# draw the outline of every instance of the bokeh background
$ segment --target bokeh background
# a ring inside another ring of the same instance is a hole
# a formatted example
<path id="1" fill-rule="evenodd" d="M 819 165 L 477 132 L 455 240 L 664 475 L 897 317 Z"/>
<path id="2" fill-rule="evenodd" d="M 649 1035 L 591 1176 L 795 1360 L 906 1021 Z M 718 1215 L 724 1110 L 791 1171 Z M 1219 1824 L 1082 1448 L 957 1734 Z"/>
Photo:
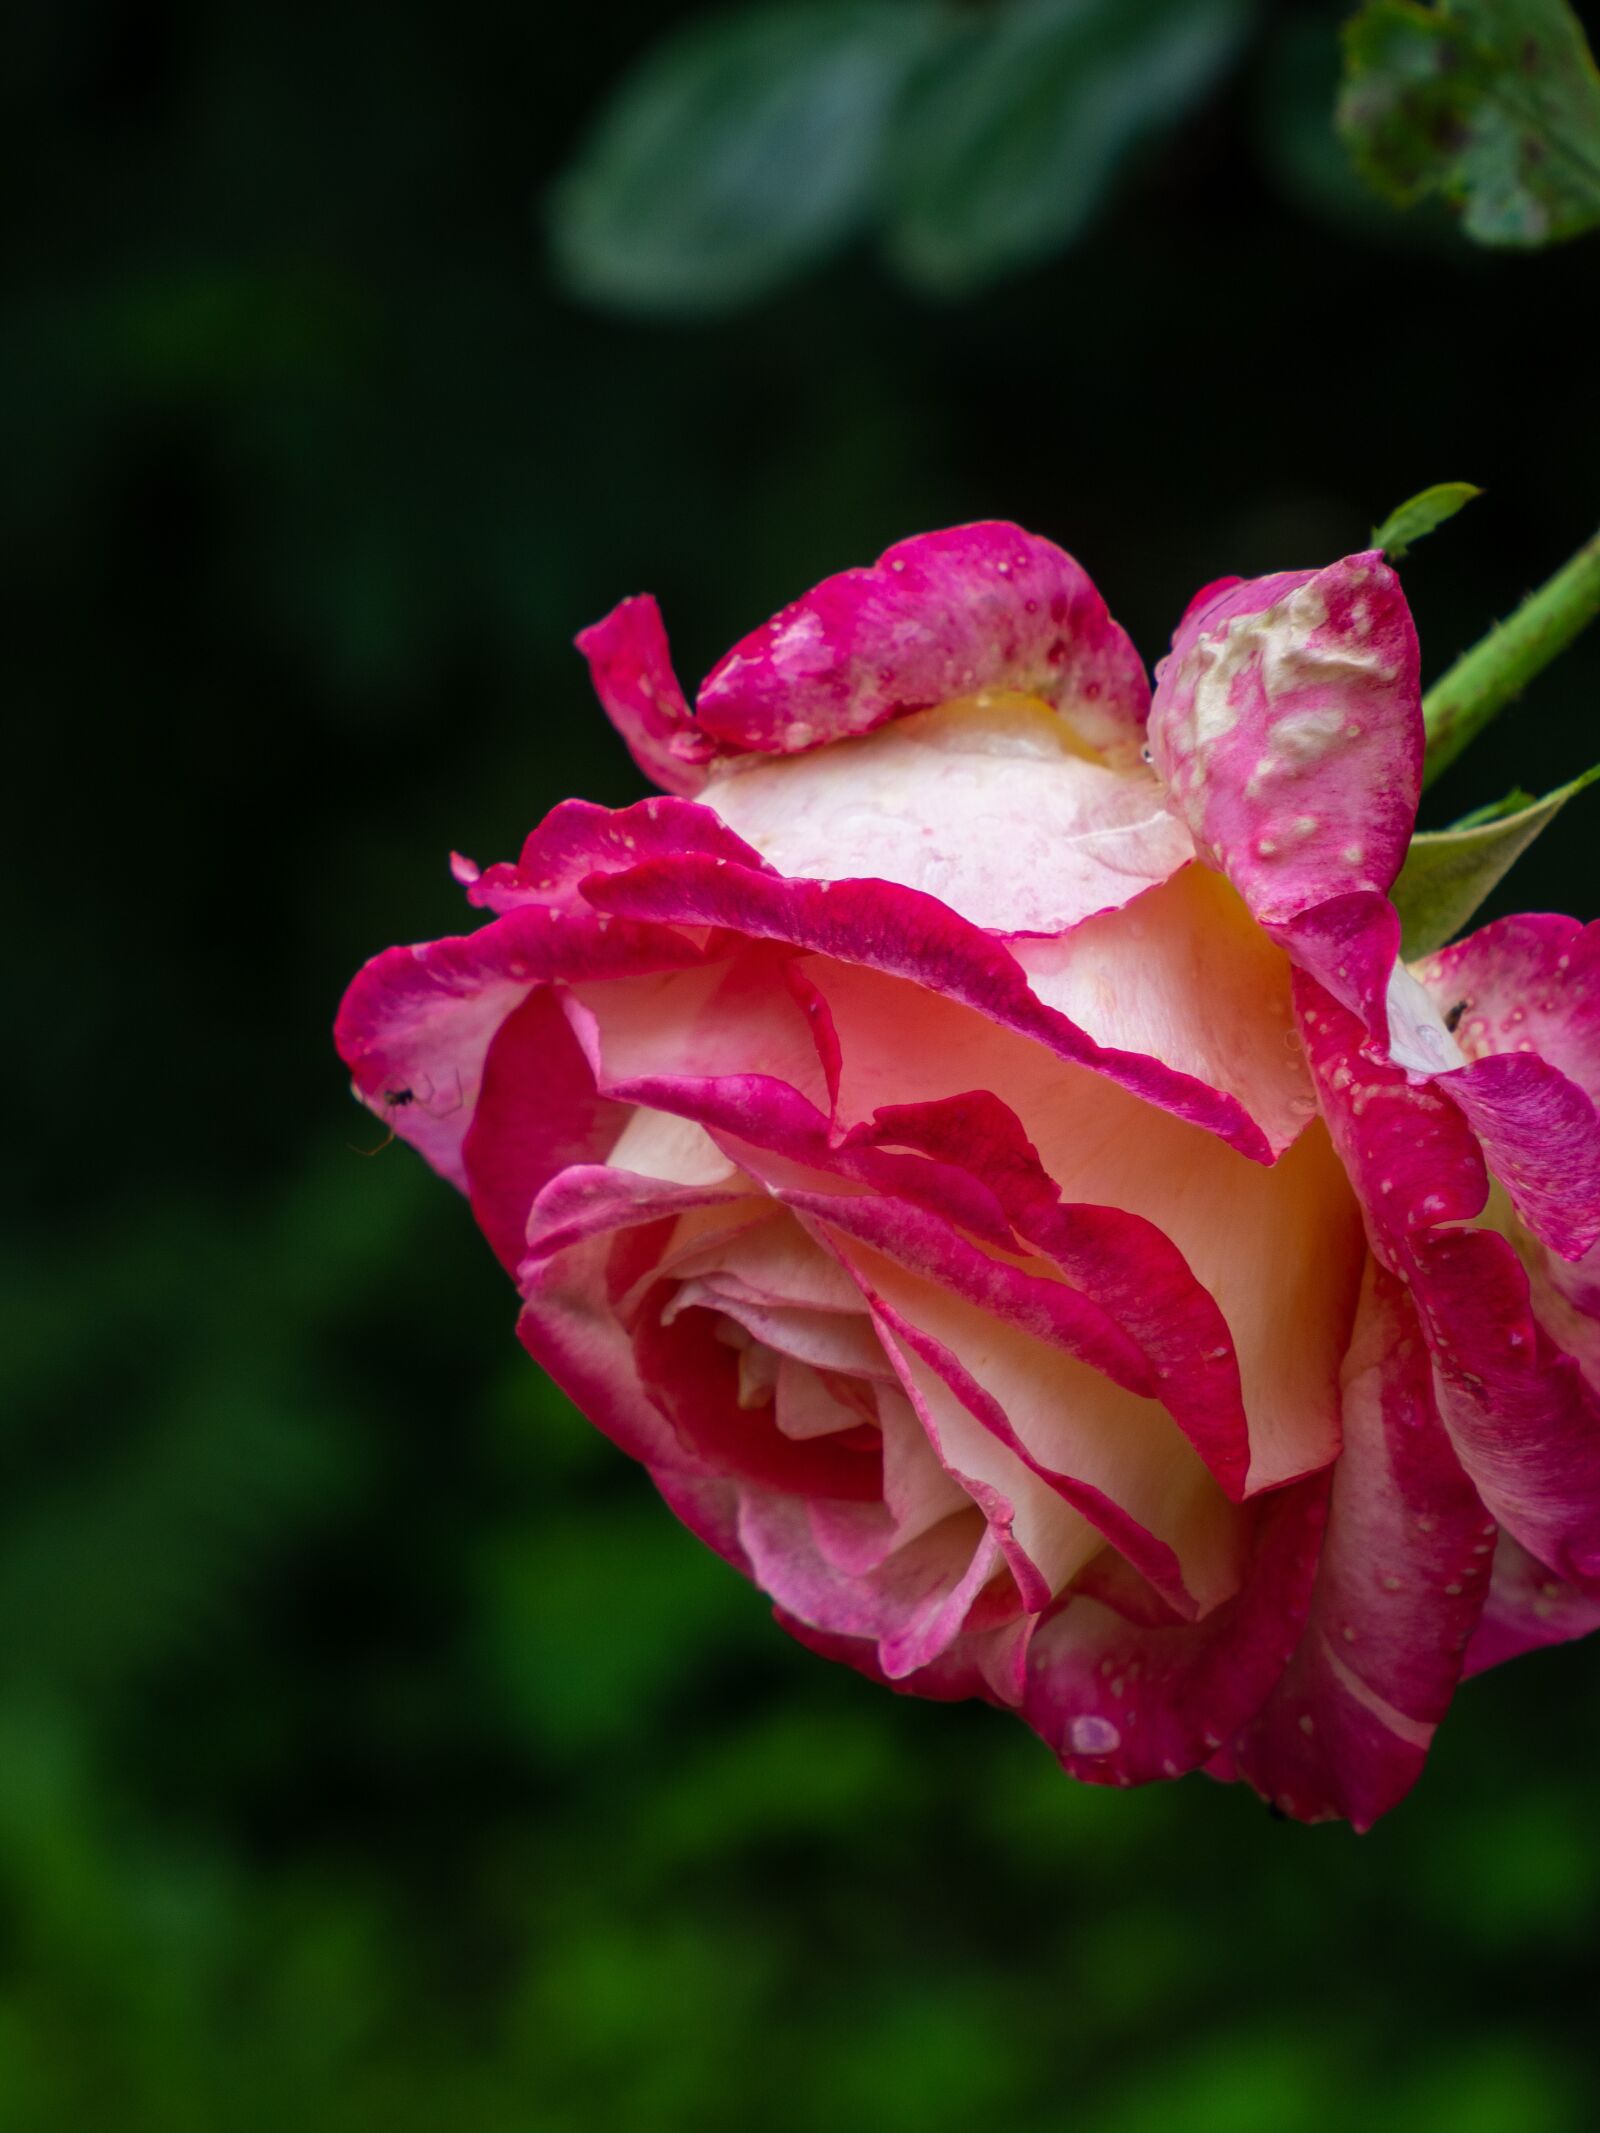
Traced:
<path id="1" fill-rule="evenodd" d="M 11 898 L 4 1264 L 0 1295 L 0 2126 L 8 2133 L 537 2133 L 1092 2126 L 1100 2133 L 1313 2133 L 1363 2122 L 1453 2133 L 1581 2133 L 1600 2116 L 1594 2028 L 1600 1927 L 1600 1643 L 1535 1657 L 1464 1692 L 1414 1796 L 1370 1836 L 1294 1827 L 1204 1779 L 1131 1797 L 1074 1787 L 1025 1731 L 991 1712 L 897 1700 L 797 1649 L 521 1356 L 509 1291 L 456 1199 L 349 1101 L 327 1034 L 340 989 L 365 954 L 464 923 L 447 851 L 498 858 L 563 794 L 623 803 L 642 788 L 590 698 L 571 634 L 632 590 L 659 593 L 688 679 L 795 591 L 918 527 L 1009 514 L 1077 552 L 1151 659 L 1200 582 L 1332 558 L 1425 483 L 1471 478 L 1489 492 L 1404 566 L 1433 673 L 1581 541 L 1600 511 L 1592 319 L 1600 240 L 1529 258 L 1476 251 L 1440 212 L 1401 216 L 1363 193 L 1330 132 L 1338 9 L 1248 6 L 1214 81 L 1131 157 L 1069 244 L 940 291 L 906 281 L 870 233 L 759 290 L 648 316 L 548 238 L 551 193 L 619 83 L 687 10 L 276 0 L 44 3 L 8 16 L 4 119 L 15 235 L 1 355 Z M 1600 654 L 1591 642 L 1553 668 L 1429 799 L 1429 819 L 1574 774 L 1600 755 Z M 1515 901 L 1596 916 L 1600 800 L 1583 799 L 1521 866 Z"/>

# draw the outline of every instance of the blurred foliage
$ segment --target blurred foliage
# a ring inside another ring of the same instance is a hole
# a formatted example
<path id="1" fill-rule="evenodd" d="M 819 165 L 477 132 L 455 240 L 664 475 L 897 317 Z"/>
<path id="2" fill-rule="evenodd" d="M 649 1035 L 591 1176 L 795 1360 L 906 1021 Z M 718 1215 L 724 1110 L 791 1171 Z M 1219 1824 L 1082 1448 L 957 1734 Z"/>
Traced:
<path id="1" fill-rule="evenodd" d="M 720 312 L 766 292 L 872 226 L 880 226 L 889 259 L 912 284 L 936 293 L 961 294 L 1063 249 L 1087 229 L 1133 148 L 1183 115 L 1237 52 L 1253 0 L 1001 0 L 965 9 L 940 0 L 776 0 L 776 4 L 703 19 L 666 41 L 623 83 L 551 200 L 555 254 L 575 292 L 622 308 L 667 313 Z"/>
<path id="2" fill-rule="evenodd" d="M 1011 0 L 971 16 L 912 88 L 889 134 L 888 255 L 914 283 L 936 292 L 966 292 L 1069 245 L 1089 227 L 1131 151 L 1185 113 L 1236 53 L 1252 10 L 1249 0 Z"/>
<path id="3" fill-rule="evenodd" d="M 1437 192 L 1461 209 L 1465 231 L 1485 244 L 1531 247 L 1569 238 L 1600 226 L 1600 80 L 1582 26 L 1565 0 L 1367 0 L 1345 31 L 1346 83 L 1339 105 L 1340 128 L 1366 175 L 1400 206 Z"/>
<path id="4" fill-rule="evenodd" d="M 1404 567 L 1433 673 L 1589 531 L 1600 474 L 1581 252 L 1527 263 L 1428 238 L 1364 198 L 1299 183 L 1328 142 L 1332 83 L 1281 107 L 1280 69 L 1337 53 L 1337 6 L 1285 10 L 1154 156 L 1135 156 L 1074 249 L 967 306 L 929 307 L 853 255 L 708 330 L 601 317 L 564 299 L 545 273 L 529 200 L 569 167 L 596 108 L 681 16 L 623 0 L 600 21 L 502 6 L 39 3 L 8 21 L 9 291 L 0 341 L 12 899 L 9 1183 L 0 1257 L 0 2128 L 6 2133 L 589 2133 L 589 2129 L 1104 2127 L 1111 2133 L 1333 2133 L 1360 2115 L 1430 2133 L 1587 2133 L 1600 2106 L 1594 2051 L 1600 1644 L 1544 1655 L 1464 1691 L 1417 1795 L 1369 1838 L 1293 1828 L 1207 1781 L 1126 1797 L 1073 1788 L 1021 1728 L 990 1712 L 898 1700 L 800 1651 L 520 1356 L 510 1293 L 453 1195 L 351 1106 L 327 1037 L 338 990 L 364 953 L 465 924 L 447 850 L 499 857 L 565 792 L 622 802 L 639 786 L 586 690 L 569 637 L 628 590 L 657 590 L 690 676 L 795 591 L 917 527 L 1009 513 L 1076 550 L 1151 658 L 1198 583 L 1357 549 L 1384 501 L 1444 466 L 1472 466 L 1491 496 Z M 1440 782 L 1437 821 L 1510 784 L 1556 787 L 1591 744 L 1600 647 L 1585 639 Z M 1589 846 L 1567 816 L 1519 862 L 1516 903 L 1596 914 Z"/>
<path id="5" fill-rule="evenodd" d="M 1398 505 L 1371 534 L 1371 546 L 1382 550 L 1391 563 L 1402 561 L 1412 546 L 1452 518 L 1468 503 L 1483 493 L 1478 487 L 1464 481 L 1434 484 Z"/>

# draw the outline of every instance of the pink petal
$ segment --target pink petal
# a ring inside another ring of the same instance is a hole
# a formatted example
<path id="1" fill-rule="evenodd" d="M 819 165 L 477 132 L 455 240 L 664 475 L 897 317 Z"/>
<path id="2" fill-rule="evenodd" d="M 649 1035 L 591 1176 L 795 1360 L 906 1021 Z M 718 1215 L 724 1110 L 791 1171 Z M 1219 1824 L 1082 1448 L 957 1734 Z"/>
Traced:
<path id="1" fill-rule="evenodd" d="M 1463 1114 L 1442 1090 L 1448 1076 L 1420 1083 L 1367 1052 L 1359 1023 L 1303 979 L 1297 983 L 1306 1041 L 1328 1126 L 1365 1207 L 1373 1248 L 1387 1269 L 1409 1284 L 1433 1361 L 1435 1400 L 1455 1450 L 1488 1510 L 1555 1573 L 1588 1588 L 1600 1582 L 1600 1405 L 1572 1359 L 1555 1348 L 1534 1318 L 1528 1276 L 1505 1237 L 1466 1225 L 1483 1212 L 1489 1186 L 1480 1149 Z"/>
<path id="2" fill-rule="evenodd" d="M 1227 1323 L 1211 1294 L 1199 1284 L 1177 1247 L 1153 1222 L 1117 1207 L 1065 1205 L 1014 1113 L 989 1091 L 924 1104 L 880 1107 L 868 1132 L 874 1144 L 920 1149 L 951 1164 L 963 1161 L 987 1181 L 1016 1236 L 1048 1256 L 1074 1286 L 1099 1305 L 1144 1353 L 1160 1398 L 1228 1495 L 1244 1494 L 1251 1455 L 1237 1356 Z M 943 1163 L 926 1181 L 931 1185 L 946 1174 Z"/>
<path id="3" fill-rule="evenodd" d="M 655 600 L 647 594 L 625 600 L 605 618 L 582 632 L 575 641 L 588 662 L 596 694 L 643 774 L 671 793 L 692 793 L 700 787 L 717 752 L 714 740 L 696 727 L 672 668 L 665 630 Z"/>
<path id="4" fill-rule="evenodd" d="M 1262 925 L 1306 969 L 1381 1036 L 1384 995 L 1399 933 L 1385 899 L 1409 846 L 1420 792 L 1423 744 L 1416 635 L 1397 578 L 1376 551 L 1350 557 L 1320 571 L 1287 573 L 1229 586 L 1188 612 L 1160 669 L 1149 725 L 1154 761 L 1204 851 L 1224 870 Z"/>
<path id="5" fill-rule="evenodd" d="M 599 910 L 666 927 L 718 926 L 754 939 L 771 939 L 911 981 L 907 1000 L 946 999 L 970 1007 L 998 1027 L 1032 1039 L 1060 1059 L 1077 1062 L 1138 1095 L 1202 1126 L 1259 1161 L 1270 1159 L 1270 1144 L 1237 1100 L 1145 1056 L 1103 1047 L 1034 996 L 1019 965 L 1007 949 L 933 898 L 895 885 L 867 881 L 793 882 L 728 861 L 688 856 L 673 863 L 645 863 L 630 872 L 595 877 L 585 892 Z"/>
<path id="6" fill-rule="evenodd" d="M 1149 687 L 1137 654 L 1078 564 L 1054 545 L 1005 522 L 988 522 L 920 535 L 889 548 L 876 565 L 830 577 L 737 645 L 706 679 L 697 706 L 701 727 L 731 752 L 790 753 L 872 730 L 893 718 L 987 690 L 1040 697 L 1090 746 L 1129 763 L 1138 760 Z"/>
<path id="7" fill-rule="evenodd" d="M 1167 810 L 1157 780 L 1140 765 L 1115 770 L 1074 752 L 1062 721 L 1034 699 L 985 698 L 899 719 L 875 733 L 834 744 L 798 760 L 741 762 L 710 782 L 701 801 L 778 871 L 792 878 L 886 880 L 934 895 L 960 915 L 988 930 L 1056 934 L 1099 912 L 1118 908 L 1192 859 L 1193 843 L 1186 826 Z"/>
<path id="8" fill-rule="evenodd" d="M 1069 1562 L 1053 1554 L 1066 1530 L 1038 1487 L 1040 1483 L 1087 1520 L 1186 1614 L 1218 1604 L 1237 1584 L 1239 1518 L 1163 1409 L 945 1291 L 909 1275 L 880 1254 L 850 1242 L 839 1247 L 873 1304 L 886 1350 L 934 1434 L 964 1476 L 990 1485 L 1017 1506 L 1016 1536 L 1055 1593 L 1089 1560 L 1073 1527 Z"/>
<path id="9" fill-rule="evenodd" d="M 1545 1059 L 1521 1053 L 1479 1059 L 1437 1077 L 1437 1085 L 1459 1106 L 1475 1132 L 1493 1173 L 1506 1188 L 1517 1213 L 1532 1232 L 1568 1260 L 1577 1260 L 1600 1239 L 1600 1119 L 1585 1092 Z"/>
<path id="10" fill-rule="evenodd" d="M 814 1628 L 777 1606 L 774 1619 L 803 1645 L 822 1656 L 850 1666 L 883 1687 L 929 1700 L 954 1701 L 977 1697 L 1003 1707 L 1016 1708 L 1024 1695 L 1026 1656 L 1034 1619 L 1023 1615 L 997 1626 L 965 1629 L 937 1657 L 906 1677 L 893 1678 L 883 1670 L 875 1643 L 869 1639 L 835 1634 Z M 976 1619 L 982 1611 L 982 1597 L 969 1619 Z"/>
<path id="11" fill-rule="evenodd" d="M 1301 1133 L 1316 1109 L 1295 1032 L 1288 959 L 1253 922 L 1234 889 L 1211 869 L 1191 864 L 1158 886 L 1054 939 L 1021 939 L 1010 944 L 1036 996 L 1105 1046 L 1149 1057 L 1238 1099 L 1277 1155 Z"/>
<path id="12" fill-rule="evenodd" d="M 347 988 L 335 1026 L 335 1043 L 360 1099 L 454 1184 L 467 1187 L 463 1145 L 473 1121 L 487 1052 L 501 1026 L 537 985 L 577 975 L 652 971 L 695 963 L 701 953 L 693 942 L 663 929 L 597 923 L 599 915 L 587 906 L 567 907 L 521 907 L 466 936 L 387 950 L 367 963 Z"/>
<path id="13" fill-rule="evenodd" d="M 1495 1550 L 1491 1581 L 1482 1616 L 1467 1651 L 1463 1675 L 1470 1676 L 1537 1649 L 1585 1636 L 1600 1627 L 1600 1597 L 1583 1593 L 1551 1572 L 1504 1532 Z"/>
<path id="14" fill-rule="evenodd" d="M 770 1407 L 752 1409 L 741 1405 L 737 1354 L 718 1338 L 715 1321 L 704 1311 L 689 1311 L 669 1321 L 661 1309 L 670 1297 L 670 1284 L 661 1283 L 642 1296 L 631 1327 L 636 1378 L 670 1422 L 681 1449 L 678 1458 L 657 1456 L 649 1463 L 717 1473 L 796 1497 L 830 1497 L 849 1502 L 874 1503 L 882 1499 L 882 1465 L 880 1447 L 833 1435 L 794 1440 L 780 1430 Z"/>
<path id="15" fill-rule="evenodd" d="M 761 944 L 737 951 L 730 959 L 696 969 L 571 986 L 567 994 L 568 1012 L 601 1088 L 632 1102 L 653 1103 L 646 1091 L 664 1083 L 756 1075 L 777 1079 L 805 1094 L 815 1104 L 828 1100 L 809 1021 L 784 981 L 781 956 Z"/>
<path id="16" fill-rule="evenodd" d="M 1487 1586 L 1496 1529 L 1458 1464 L 1434 1407 L 1428 1352 L 1407 1294 L 1395 1279 L 1374 1266 L 1370 1272 L 1345 1373 L 1343 1454 L 1334 1468 L 1327 1533 L 1303 1640 L 1287 1672 L 1261 1713 L 1229 1745 L 1239 1773 L 1285 1813 L 1305 1822 L 1341 1817 L 1364 1829 L 1401 1800 L 1419 1775 L 1435 1728 L 1451 1701 Z"/>
<path id="17" fill-rule="evenodd" d="M 1600 1238 L 1600 1126 L 1593 1103 L 1600 1090 L 1600 929 L 1557 917 L 1521 916 L 1494 923 L 1419 963 L 1414 974 L 1451 1030 L 1466 1064 L 1440 1075 L 1440 1084 L 1470 1119 L 1496 1176 L 1505 1184 L 1524 1223 L 1566 1258 L 1577 1259 Z"/>
<path id="18" fill-rule="evenodd" d="M 1255 1551 L 1238 1594 L 1199 1621 L 1175 1626 L 1142 1626 L 1094 1598 L 1072 1595 L 1037 1630 L 1030 1646 L 1024 1715 L 1073 1776 L 1093 1782 L 1130 1786 L 1199 1768 L 1260 1709 L 1289 1662 L 1305 1620 L 1321 1540 L 1327 1484 L 1319 1478 L 1267 1497 L 1258 1509 Z"/>
<path id="19" fill-rule="evenodd" d="M 797 1621 L 830 1634 L 870 1639 L 876 1645 L 878 1662 L 889 1679 L 903 1678 L 937 1659 L 956 1640 L 978 1595 L 1000 1567 L 999 1549 L 975 1512 L 959 1512 L 889 1555 L 880 1567 L 864 1575 L 836 1569 L 816 1546 L 804 1502 L 763 1489 L 744 1489 L 740 1495 L 739 1540 L 759 1584 Z"/>
<path id="20" fill-rule="evenodd" d="M 840 1056 L 837 1109 L 842 1122 L 897 1121 L 893 1136 L 917 1146 L 913 1109 L 961 1103 L 961 1127 L 974 1131 L 967 1167 L 1015 1196 L 1029 1161 L 1000 1148 L 1001 1116 L 1012 1114 L 1020 1141 L 1069 1210 L 1083 1204 L 1138 1217 L 1161 1232 L 1219 1307 L 1226 1331 L 1208 1340 L 1199 1357 L 1225 1363 L 1230 1332 L 1250 1424 L 1251 1489 L 1273 1486 L 1327 1464 L 1338 1446 L 1336 1378 L 1352 1319 L 1362 1255 L 1357 1204 L 1320 1126 L 1312 1125 L 1272 1169 L 1241 1162 L 1227 1145 L 1137 1100 L 1106 1075 L 1084 1072 L 926 990 L 860 968 L 817 961 L 805 967 L 829 1007 Z M 1076 1213 L 1056 1232 L 1029 1231 L 1054 1257 L 1071 1250 Z M 1199 1404 L 1187 1412 L 1198 1442 L 1229 1425 L 1221 1413 L 1209 1424 Z M 1116 1314 L 1111 1296 L 1075 1266 L 1071 1275 Z M 974 1089 L 999 1100 L 980 1122 Z M 960 1147 L 948 1130 L 936 1152 L 956 1158 Z M 1214 1374 L 1206 1405 L 1228 1394 Z M 1010 1219 L 1030 1220 L 1012 1199 Z M 1132 1251 L 1135 1240 L 1125 1231 L 1119 1248 Z"/>
<path id="21" fill-rule="evenodd" d="M 1417 963 L 1414 973 L 1451 1024 L 1461 1051 L 1469 1060 L 1527 1050 L 1556 1068 L 1594 1100 L 1600 1099 L 1600 924 L 1585 926 L 1572 919 L 1548 915 L 1520 915 L 1498 920 Z"/>
<path id="22" fill-rule="evenodd" d="M 592 1075 L 551 987 L 532 992 L 501 1024 L 486 1052 L 479 1095 L 461 1153 L 475 1217 L 501 1262 L 513 1275 L 526 1250 L 528 1218 L 538 1192 L 556 1174 L 599 1161 L 625 1124 L 625 1111 L 598 1096 Z"/>

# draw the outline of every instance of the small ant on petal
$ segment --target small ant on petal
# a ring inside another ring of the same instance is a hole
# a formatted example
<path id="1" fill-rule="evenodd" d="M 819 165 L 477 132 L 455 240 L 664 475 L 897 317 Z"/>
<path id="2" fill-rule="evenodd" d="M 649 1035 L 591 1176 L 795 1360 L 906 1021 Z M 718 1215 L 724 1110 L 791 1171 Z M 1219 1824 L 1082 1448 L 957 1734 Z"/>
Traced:
<path id="1" fill-rule="evenodd" d="M 387 1114 L 405 1107 L 415 1101 L 415 1093 L 409 1086 L 385 1092 L 382 1101 L 383 1111 Z M 371 1148 L 360 1148 L 351 1144 L 352 1152 L 365 1157 L 372 1157 L 382 1152 L 397 1138 L 392 1124 L 382 1140 Z"/>
<path id="2" fill-rule="evenodd" d="M 433 1112 L 434 1087 L 430 1079 L 425 1092 L 421 1093 L 409 1086 L 384 1091 L 381 1100 L 381 1109 L 386 1119 L 394 1113 L 420 1101 L 424 1112 L 440 1117 L 449 1117 L 461 1110 L 465 1102 L 465 1094 L 461 1080 L 460 1069 L 455 1069 L 455 1101 L 437 1113 Z M 352 1152 L 369 1157 L 382 1152 L 397 1136 L 392 1123 L 384 1138 L 372 1148 L 356 1148 L 352 1143 Z"/>

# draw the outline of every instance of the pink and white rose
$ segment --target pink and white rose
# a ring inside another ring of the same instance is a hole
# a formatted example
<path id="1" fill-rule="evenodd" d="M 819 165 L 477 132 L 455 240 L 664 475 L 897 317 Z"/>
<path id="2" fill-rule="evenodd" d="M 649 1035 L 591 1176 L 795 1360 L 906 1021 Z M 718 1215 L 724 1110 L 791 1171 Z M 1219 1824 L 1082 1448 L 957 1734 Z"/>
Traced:
<path id="1" fill-rule="evenodd" d="M 1389 895 L 1414 827 L 1423 757 L 1416 637 L 1397 579 L 1379 553 L 1201 592 L 1155 682 L 1075 561 L 1010 524 L 978 524 L 915 538 L 815 589 L 734 648 L 687 705 L 653 600 L 631 599 L 580 638 L 604 707 L 663 796 L 615 812 L 567 801 L 534 830 L 517 863 L 457 870 L 486 921 L 466 935 L 378 955 L 350 986 L 337 1033 L 359 1095 L 463 1192 L 520 1293 L 523 1343 L 595 1422 L 647 1468 L 676 1515 L 762 1588 L 800 1640 L 904 1691 L 1015 1708 L 1079 1778 L 1128 1785 L 1200 1768 L 1248 1782 L 1290 1816 L 1369 1824 L 1407 1792 L 1462 1676 L 1600 1624 L 1600 952 L 1595 931 L 1554 916 L 1504 920 L 1407 970 Z"/>

